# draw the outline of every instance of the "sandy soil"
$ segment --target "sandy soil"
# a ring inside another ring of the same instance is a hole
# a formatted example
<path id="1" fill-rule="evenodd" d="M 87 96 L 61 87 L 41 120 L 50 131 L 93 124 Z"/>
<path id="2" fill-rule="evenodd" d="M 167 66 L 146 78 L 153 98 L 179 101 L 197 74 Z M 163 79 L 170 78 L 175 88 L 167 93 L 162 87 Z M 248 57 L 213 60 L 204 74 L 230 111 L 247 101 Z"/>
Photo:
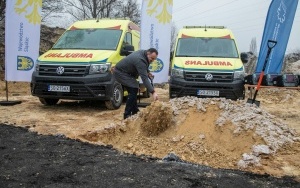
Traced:
<path id="1" fill-rule="evenodd" d="M 127 120 L 122 120 L 124 105 L 119 109 L 112 111 L 106 109 L 103 103 L 92 103 L 81 101 L 70 101 L 64 100 L 54 106 L 43 106 L 37 98 L 30 95 L 29 83 L 14 83 L 8 82 L 9 100 L 22 100 L 21 104 L 13 106 L 0 106 L 0 123 L 11 124 L 29 128 L 29 130 L 40 134 L 63 135 L 73 139 L 77 139 L 100 145 L 110 145 L 122 152 L 140 155 L 144 154 L 159 158 L 163 158 L 171 153 L 186 161 L 218 168 L 237 169 L 263 174 L 267 173 L 274 176 L 293 176 L 300 182 L 300 141 L 299 137 L 300 129 L 300 90 L 274 89 L 261 89 L 257 98 L 261 103 L 260 108 L 250 105 L 246 105 L 246 101 L 214 100 L 205 100 L 192 98 L 178 99 L 169 101 L 167 87 L 158 89 L 160 101 L 153 103 L 146 108 L 141 109 L 141 113 Z M 0 100 L 6 100 L 5 82 L 1 81 L 0 88 Z M 151 98 L 142 100 L 142 102 L 151 102 Z M 264 148 L 258 152 L 256 148 Z M 247 91 L 248 97 L 251 91 Z"/>

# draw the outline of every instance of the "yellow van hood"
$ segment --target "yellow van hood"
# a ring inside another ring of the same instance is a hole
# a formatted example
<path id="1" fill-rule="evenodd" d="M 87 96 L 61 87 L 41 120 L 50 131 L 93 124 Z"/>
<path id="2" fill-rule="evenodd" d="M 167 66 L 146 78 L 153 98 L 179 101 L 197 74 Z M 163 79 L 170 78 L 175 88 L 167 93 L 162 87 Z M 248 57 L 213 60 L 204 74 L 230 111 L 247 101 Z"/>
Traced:
<path id="1" fill-rule="evenodd" d="M 243 65 L 240 59 L 236 58 L 220 58 L 212 57 L 214 58 L 208 57 L 200 57 L 202 58 L 196 57 L 175 57 L 173 62 L 174 64 L 174 68 L 178 68 L 195 70 L 206 71 L 214 71 L 219 70 L 226 71 L 243 70 Z"/>
<path id="2" fill-rule="evenodd" d="M 67 63 L 80 63 L 101 62 L 106 62 L 110 56 L 114 53 L 114 51 L 102 50 L 49 50 L 38 58 L 39 63 L 40 62 L 55 63 L 59 62 L 62 63 L 66 62 Z"/>

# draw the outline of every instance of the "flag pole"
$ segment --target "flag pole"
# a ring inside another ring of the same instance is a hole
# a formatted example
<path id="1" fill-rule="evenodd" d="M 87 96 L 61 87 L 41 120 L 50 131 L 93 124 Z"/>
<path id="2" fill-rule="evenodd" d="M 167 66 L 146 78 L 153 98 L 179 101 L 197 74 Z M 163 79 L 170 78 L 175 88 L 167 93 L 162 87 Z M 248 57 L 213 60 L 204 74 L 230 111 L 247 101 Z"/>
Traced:
<path id="1" fill-rule="evenodd" d="M 5 88 L 6 90 L 6 101 L 8 101 L 8 83 L 6 79 L 5 83 L 6 82 Z"/>
<path id="2" fill-rule="evenodd" d="M 18 100 L 19 101 L 9 101 L 8 98 L 8 83 L 6 79 L 5 83 L 5 85 L 6 89 L 5 87 L 6 91 L 6 100 L 4 101 L 0 101 L 0 105 L 5 106 L 12 106 L 17 104 L 21 104 L 23 102 Z"/>

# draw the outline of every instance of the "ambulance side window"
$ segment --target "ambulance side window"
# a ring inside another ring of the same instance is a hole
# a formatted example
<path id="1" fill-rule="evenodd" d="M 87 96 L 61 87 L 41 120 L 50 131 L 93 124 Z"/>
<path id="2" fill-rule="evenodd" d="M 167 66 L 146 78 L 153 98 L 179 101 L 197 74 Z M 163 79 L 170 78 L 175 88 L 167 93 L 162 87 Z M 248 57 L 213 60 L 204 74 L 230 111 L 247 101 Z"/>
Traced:
<path id="1" fill-rule="evenodd" d="M 124 39 L 123 44 L 124 45 L 128 44 L 126 45 L 132 45 L 132 34 L 128 32 L 127 32 Z"/>

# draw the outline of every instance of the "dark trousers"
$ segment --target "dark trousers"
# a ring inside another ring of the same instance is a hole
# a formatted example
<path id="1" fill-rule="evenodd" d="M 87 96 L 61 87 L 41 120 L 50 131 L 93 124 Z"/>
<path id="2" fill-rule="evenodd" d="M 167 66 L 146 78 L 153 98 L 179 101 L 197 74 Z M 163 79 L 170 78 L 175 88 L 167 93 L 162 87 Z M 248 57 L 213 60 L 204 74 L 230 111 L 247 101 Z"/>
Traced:
<path id="1" fill-rule="evenodd" d="M 137 104 L 137 100 L 138 88 L 134 88 L 125 86 L 126 90 L 127 88 L 128 94 L 128 98 L 127 98 L 125 110 L 124 115 L 124 119 L 125 119 L 132 115 L 136 114 L 139 110 Z"/>

